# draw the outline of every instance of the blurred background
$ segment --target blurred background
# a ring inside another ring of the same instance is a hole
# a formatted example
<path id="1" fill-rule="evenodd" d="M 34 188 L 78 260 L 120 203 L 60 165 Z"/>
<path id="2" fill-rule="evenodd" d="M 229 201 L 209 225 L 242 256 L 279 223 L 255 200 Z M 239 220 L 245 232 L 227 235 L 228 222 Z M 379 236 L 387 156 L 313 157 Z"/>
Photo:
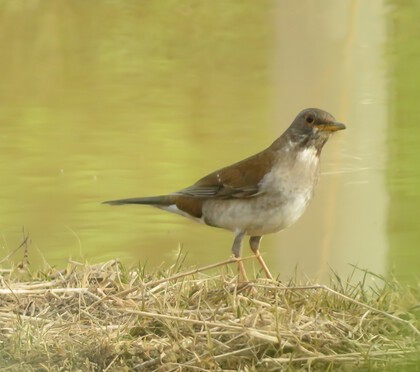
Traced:
<path id="1" fill-rule="evenodd" d="M 68 258 L 98 262 L 116 258 L 129 265 L 140 263 L 150 270 L 174 263 L 181 249 L 186 255 L 185 265 L 197 267 L 228 259 L 233 238 L 230 232 L 199 225 L 187 219 L 145 206 L 110 207 L 100 204 L 104 200 L 169 193 L 190 185 L 205 174 L 264 149 L 285 130 L 300 110 L 309 106 L 325 109 L 347 125 L 347 130 L 336 134 L 325 146 L 322 159 L 322 175 L 315 198 L 302 219 L 287 230 L 264 238 L 261 251 L 272 272 L 284 281 L 294 274 L 325 283 L 333 271 L 344 277 L 351 275 L 355 266 L 384 276 L 392 272 L 401 282 L 417 282 L 420 268 L 420 73 L 419 2 L 342 0 L 260 1 L 246 0 L 239 2 L 207 1 L 120 1 L 102 0 L 59 2 L 52 0 L 18 2 L 10 0 L 0 3 L 0 258 L 5 257 L 23 241 L 23 230 L 30 236 L 29 259 L 33 268 L 46 264 L 64 267 Z M 17 263 L 23 255 L 20 250 L 10 259 Z M 257 263 L 247 262 L 248 268 L 259 270 Z M 251 254 L 244 245 L 243 256 Z"/>

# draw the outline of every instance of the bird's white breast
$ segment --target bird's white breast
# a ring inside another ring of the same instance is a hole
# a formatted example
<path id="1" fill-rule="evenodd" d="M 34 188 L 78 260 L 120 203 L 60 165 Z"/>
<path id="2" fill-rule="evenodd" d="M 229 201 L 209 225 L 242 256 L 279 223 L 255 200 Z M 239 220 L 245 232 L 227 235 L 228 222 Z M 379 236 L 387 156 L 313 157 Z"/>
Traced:
<path id="1" fill-rule="evenodd" d="M 313 195 L 313 191 L 317 181 L 319 157 L 315 148 L 311 147 L 300 150 L 294 158 L 281 157 L 260 182 L 260 190 L 257 196 L 250 198 L 234 200 L 210 200 L 204 205 L 205 218 L 208 223 L 231 230 L 243 230 L 252 235 L 261 235 L 276 232 L 290 226 L 302 215 Z"/>
<path id="2" fill-rule="evenodd" d="M 318 157 L 316 147 L 309 147 L 298 151 L 296 157 L 289 160 L 280 159 L 265 176 L 260 183 L 260 189 L 269 192 L 279 192 L 287 194 L 296 194 L 303 193 L 308 189 L 313 189 L 314 183 L 317 179 L 318 175 L 319 155 Z"/>

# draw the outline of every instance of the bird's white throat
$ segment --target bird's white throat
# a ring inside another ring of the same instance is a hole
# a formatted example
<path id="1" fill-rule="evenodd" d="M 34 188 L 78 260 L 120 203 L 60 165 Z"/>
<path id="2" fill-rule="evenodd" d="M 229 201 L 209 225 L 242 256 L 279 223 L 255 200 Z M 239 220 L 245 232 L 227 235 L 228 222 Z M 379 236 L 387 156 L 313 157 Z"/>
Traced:
<path id="1" fill-rule="evenodd" d="M 314 146 L 309 146 L 311 147 L 306 147 L 300 151 L 299 152 L 297 157 L 298 157 L 297 161 L 305 162 L 309 164 L 314 163 L 318 163 L 319 160 L 318 151 Z"/>

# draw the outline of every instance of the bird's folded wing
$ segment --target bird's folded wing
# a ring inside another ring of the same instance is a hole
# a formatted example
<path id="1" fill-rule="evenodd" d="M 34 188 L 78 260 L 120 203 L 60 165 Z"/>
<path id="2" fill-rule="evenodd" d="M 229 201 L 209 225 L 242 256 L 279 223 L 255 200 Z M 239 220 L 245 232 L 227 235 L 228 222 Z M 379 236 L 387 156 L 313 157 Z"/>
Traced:
<path id="1" fill-rule="evenodd" d="M 174 193 L 175 195 L 179 195 L 188 196 L 196 198 L 218 198 L 222 199 L 239 198 L 245 198 L 255 196 L 259 193 L 259 189 L 258 185 L 240 188 L 234 188 L 228 185 L 224 184 L 216 184 L 214 185 L 208 185 L 204 186 L 194 185 Z"/>
<path id="2" fill-rule="evenodd" d="M 219 199 L 248 198 L 253 197 L 262 193 L 260 186 L 261 182 L 271 165 L 273 159 L 270 153 L 266 150 L 231 166 L 216 171 L 204 177 L 191 186 L 176 192 L 175 195 L 180 195 L 198 198 L 215 198 Z"/>

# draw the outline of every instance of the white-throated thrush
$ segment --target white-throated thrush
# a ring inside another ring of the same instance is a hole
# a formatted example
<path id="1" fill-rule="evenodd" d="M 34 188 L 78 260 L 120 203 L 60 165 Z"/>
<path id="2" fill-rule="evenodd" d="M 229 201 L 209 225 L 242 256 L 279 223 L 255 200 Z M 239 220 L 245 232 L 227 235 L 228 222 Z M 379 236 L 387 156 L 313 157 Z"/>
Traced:
<path id="1" fill-rule="evenodd" d="M 235 258 L 240 259 L 242 241 L 245 235 L 250 235 L 250 246 L 268 278 L 273 279 L 259 252 L 259 245 L 263 235 L 277 232 L 293 224 L 303 213 L 312 197 L 319 175 L 319 160 L 322 148 L 332 133 L 339 130 L 345 129 L 345 125 L 336 121 L 332 115 L 320 109 L 310 108 L 300 112 L 287 130 L 266 149 L 254 155 L 236 163 L 218 170 L 202 178 L 191 186 L 168 195 L 134 198 L 109 201 L 104 203 L 115 205 L 130 204 L 142 204 L 149 205 L 184 216 L 205 224 L 230 230 L 235 234 L 232 251 Z M 247 279 L 242 261 L 238 261 L 239 269 L 243 279 Z"/>

